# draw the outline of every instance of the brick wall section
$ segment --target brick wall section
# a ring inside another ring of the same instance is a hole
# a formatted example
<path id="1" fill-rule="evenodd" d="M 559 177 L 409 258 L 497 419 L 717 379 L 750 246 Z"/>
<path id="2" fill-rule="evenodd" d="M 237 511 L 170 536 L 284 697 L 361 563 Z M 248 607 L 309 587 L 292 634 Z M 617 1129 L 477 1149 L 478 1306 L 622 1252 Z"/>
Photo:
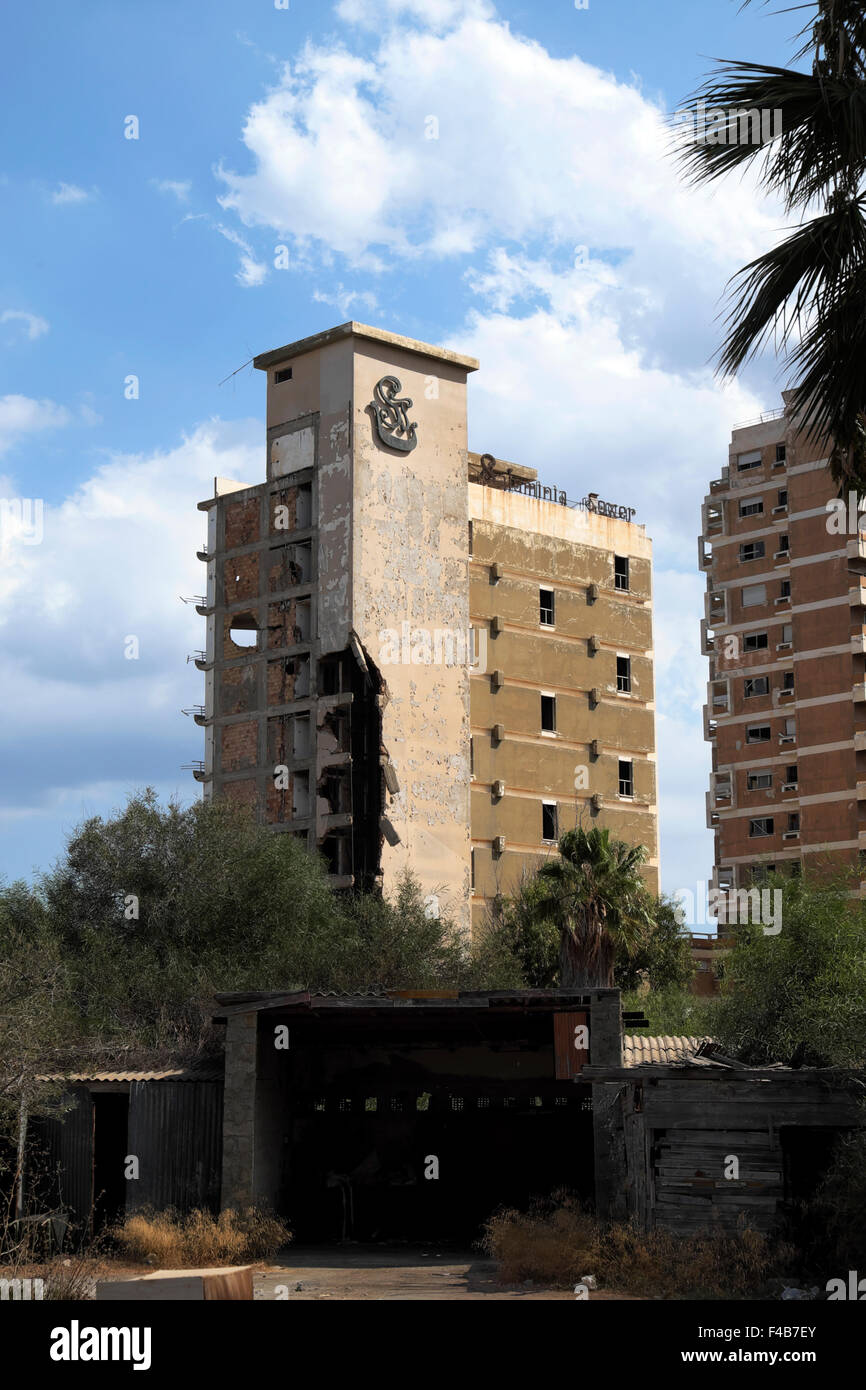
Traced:
<path id="1" fill-rule="evenodd" d="M 297 513 L 298 487 L 285 487 L 271 495 L 269 510 L 269 525 L 270 533 L 278 535 L 297 529 Z M 278 528 L 276 524 L 277 510 L 280 506 L 286 507 L 287 512 L 278 514 L 282 523 Z"/>
<path id="2" fill-rule="evenodd" d="M 223 715 L 232 715 L 254 711 L 257 705 L 256 667 L 252 664 L 230 667 L 220 672 L 219 697 L 219 713 Z"/>
<path id="3" fill-rule="evenodd" d="M 267 702 L 269 706 L 285 704 L 293 701 L 296 677 L 293 669 L 288 671 L 286 667 L 295 667 L 292 660 L 281 659 L 277 661 L 269 661 L 267 671 Z"/>
<path id="4" fill-rule="evenodd" d="M 255 766 L 257 761 L 258 726 L 256 722 L 250 721 L 242 723 L 224 726 L 221 732 L 221 771 L 227 772 Z"/>
<path id="5" fill-rule="evenodd" d="M 275 779 L 272 775 L 268 785 L 266 801 L 267 818 L 267 824 L 281 824 L 293 820 L 293 778 L 289 775 L 288 782 L 288 787 L 278 789 L 275 784 Z"/>
<path id="6" fill-rule="evenodd" d="M 259 540 L 260 524 L 260 503 L 257 497 L 248 500 L 228 503 L 225 510 L 225 548 L 231 549 L 254 543 Z"/>
<path id="7" fill-rule="evenodd" d="M 268 588 L 271 593 L 282 592 L 297 585 L 300 581 L 300 575 L 295 559 L 294 546 L 290 543 L 276 548 L 270 552 L 270 559 L 268 565 Z"/>
<path id="8" fill-rule="evenodd" d="M 222 655 L 224 659 L 230 659 L 237 656 L 248 655 L 255 649 L 251 646 L 242 646 L 234 642 L 230 635 L 233 621 L 243 615 L 237 614 L 231 615 L 225 615 L 223 630 L 223 648 Z M 250 616 L 254 618 L 255 614 L 251 612 Z"/>
<path id="9" fill-rule="evenodd" d="M 270 764 L 284 764 L 288 762 L 292 755 L 293 717 L 289 715 L 269 718 L 267 722 L 267 738 L 268 760 Z"/>
<path id="10" fill-rule="evenodd" d="M 268 627 L 268 649 L 275 649 L 295 645 L 299 639 L 296 633 L 296 606 L 294 600 L 286 600 L 279 603 L 269 605 L 267 621 Z"/>
<path id="11" fill-rule="evenodd" d="M 227 606 L 257 597 L 259 588 L 258 563 L 258 552 L 225 561 L 223 567 L 224 601 Z"/>
<path id="12" fill-rule="evenodd" d="M 228 781 L 221 784 L 220 796 L 255 813 L 258 807 L 257 785 L 255 779 L 247 778 L 234 781 Z"/>

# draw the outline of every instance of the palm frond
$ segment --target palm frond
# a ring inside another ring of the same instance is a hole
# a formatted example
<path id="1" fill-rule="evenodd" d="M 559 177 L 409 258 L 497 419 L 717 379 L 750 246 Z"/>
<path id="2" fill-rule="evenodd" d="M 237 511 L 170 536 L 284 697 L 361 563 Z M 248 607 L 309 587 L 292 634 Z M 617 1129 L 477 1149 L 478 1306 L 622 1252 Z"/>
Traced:
<path id="1" fill-rule="evenodd" d="M 706 183 L 756 160 L 760 163 L 759 183 L 769 192 L 781 194 L 788 209 L 809 204 L 823 189 L 866 171 L 866 90 L 863 85 L 777 67 L 724 60 L 720 77 L 699 87 L 682 108 L 693 116 L 692 136 L 697 136 L 699 119 L 704 122 L 704 139 L 690 138 L 675 116 L 671 118 L 679 159 L 693 184 Z M 707 129 L 706 123 L 713 111 L 725 114 L 725 123 Z M 761 113 L 767 113 L 765 127 L 761 127 Z M 773 136 L 778 121 L 782 132 Z M 701 114 L 699 102 L 707 108 Z"/>

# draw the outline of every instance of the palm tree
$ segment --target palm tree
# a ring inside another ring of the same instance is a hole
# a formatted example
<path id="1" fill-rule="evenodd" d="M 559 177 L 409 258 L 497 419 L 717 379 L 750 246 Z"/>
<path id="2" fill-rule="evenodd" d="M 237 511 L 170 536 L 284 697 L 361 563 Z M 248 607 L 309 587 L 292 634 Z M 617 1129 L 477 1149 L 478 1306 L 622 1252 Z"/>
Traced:
<path id="1" fill-rule="evenodd" d="M 644 940 L 652 925 L 647 892 L 638 868 L 647 855 L 643 846 L 631 846 L 610 837 L 609 828 L 594 828 L 587 832 L 581 827 L 566 832 L 558 841 L 559 858 L 547 861 L 538 871 L 537 882 L 541 890 L 535 907 L 540 917 L 555 919 L 560 931 L 560 989 L 612 987 L 615 958 L 619 950 L 631 955 Z"/>
<path id="2" fill-rule="evenodd" d="M 864 173 L 866 169 L 866 6 L 862 0 L 816 0 L 800 7 L 813 12 L 795 41 L 805 40 L 792 61 L 811 55 L 811 72 L 732 60 L 717 60 L 717 68 L 684 107 L 696 116 L 699 101 L 728 119 L 715 116 L 703 139 L 682 144 L 678 150 L 690 182 L 703 184 L 756 161 L 759 183 L 766 191 L 781 195 L 786 214 L 797 216 L 799 224 L 781 244 L 747 264 L 730 282 L 732 302 L 717 363 L 721 373 L 735 373 L 769 341 L 775 341 L 796 384 L 790 404 L 805 431 L 826 451 L 840 492 L 850 486 L 866 492 L 866 220 L 864 216 Z M 742 142 L 740 115 L 781 111 L 781 132 L 761 144 Z"/>

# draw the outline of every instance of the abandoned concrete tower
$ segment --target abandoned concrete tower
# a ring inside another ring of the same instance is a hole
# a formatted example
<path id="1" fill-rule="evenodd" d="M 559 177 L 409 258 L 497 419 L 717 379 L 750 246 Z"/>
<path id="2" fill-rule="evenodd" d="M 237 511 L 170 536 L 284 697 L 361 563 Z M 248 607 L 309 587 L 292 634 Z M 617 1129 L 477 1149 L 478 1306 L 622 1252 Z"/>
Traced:
<path id="1" fill-rule="evenodd" d="M 513 888 L 523 867 L 550 852 L 563 830 L 600 810 L 616 835 L 648 846 L 647 880 L 656 887 L 658 861 L 652 669 L 651 543 L 630 509 L 589 496 L 576 503 L 525 468 L 467 450 L 466 382 L 475 359 L 352 322 L 254 358 L 267 377 L 267 478 L 256 485 L 216 478 L 213 497 L 199 504 L 208 515 L 206 600 L 198 609 L 207 618 L 204 707 L 198 718 L 205 728 L 204 795 L 237 798 L 276 830 L 295 834 L 325 855 L 336 885 L 388 888 L 410 866 L 426 894 L 465 927 L 495 894 Z"/>

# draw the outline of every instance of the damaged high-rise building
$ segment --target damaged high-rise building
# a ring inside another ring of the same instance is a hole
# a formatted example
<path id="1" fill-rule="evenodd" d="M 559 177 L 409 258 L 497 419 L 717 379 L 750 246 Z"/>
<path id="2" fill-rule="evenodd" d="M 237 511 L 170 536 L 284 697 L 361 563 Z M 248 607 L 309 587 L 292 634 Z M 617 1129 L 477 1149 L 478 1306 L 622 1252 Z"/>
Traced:
<path id="1" fill-rule="evenodd" d="M 647 879 L 657 885 L 657 854 L 650 542 L 628 508 L 589 497 L 576 505 L 530 470 L 467 450 L 466 382 L 479 363 L 468 357 L 357 323 L 349 323 L 254 358 L 267 377 L 267 478 L 256 485 L 216 478 L 213 497 L 199 504 L 208 515 L 207 568 L 205 679 L 205 760 L 198 775 L 207 795 L 235 798 L 276 830 L 293 833 L 324 855 L 336 886 L 391 889 L 405 868 L 417 876 L 433 910 L 447 911 L 464 926 L 515 885 L 523 868 L 555 850 L 556 837 L 580 818 L 600 817 L 619 837 L 648 845 Z"/>

